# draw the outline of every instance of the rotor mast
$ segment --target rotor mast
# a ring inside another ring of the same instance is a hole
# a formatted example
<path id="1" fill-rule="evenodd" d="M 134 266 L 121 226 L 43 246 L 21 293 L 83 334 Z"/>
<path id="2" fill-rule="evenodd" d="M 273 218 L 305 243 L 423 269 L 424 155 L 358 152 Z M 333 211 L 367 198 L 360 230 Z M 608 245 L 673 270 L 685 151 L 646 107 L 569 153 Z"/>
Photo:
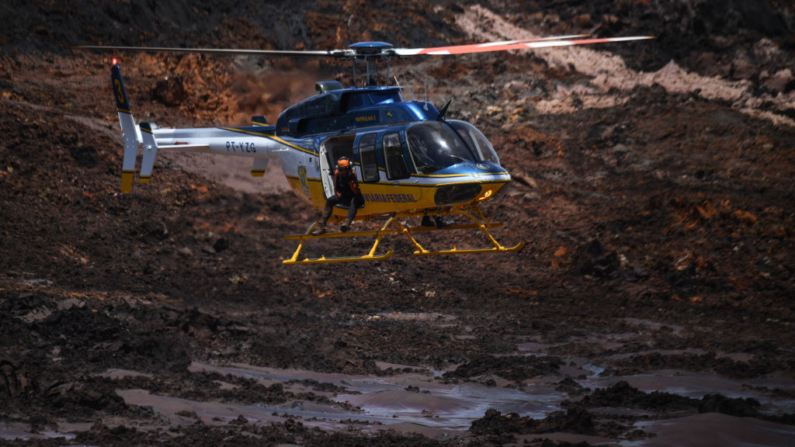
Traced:
<path id="1" fill-rule="evenodd" d="M 350 45 L 350 48 L 354 53 L 353 59 L 354 67 L 354 86 L 356 83 L 356 68 L 355 66 L 357 61 L 365 61 L 366 74 L 364 85 L 368 87 L 374 87 L 379 85 L 379 81 L 378 72 L 376 64 L 377 61 L 387 61 L 387 84 L 390 73 L 390 60 L 394 53 L 393 46 L 386 42 L 361 42 Z"/>

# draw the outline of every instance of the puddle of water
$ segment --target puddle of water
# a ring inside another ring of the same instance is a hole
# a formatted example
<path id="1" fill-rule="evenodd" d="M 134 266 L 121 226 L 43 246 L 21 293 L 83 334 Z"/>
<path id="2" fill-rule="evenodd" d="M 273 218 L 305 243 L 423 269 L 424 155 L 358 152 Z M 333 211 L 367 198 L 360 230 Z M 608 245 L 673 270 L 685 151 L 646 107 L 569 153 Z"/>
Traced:
<path id="1" fill-rule="evenodd" d="M 367 321 L 382 320 L 380 319 L 405 322 L 410 321 L 432 323 L 436 323 L 446 327 L 452 325 L 453 322 L 457 320 L 456 316 L 433 312 L 427 313 L 414 313 L 392 312 L 383 312 L 372 315 L 351 315 L 354 319 L 359 318 Z"/>
<path id="2" fill-rule="evenodd" d="M 95 376 L 100 377 L 109 378 L 113 380 L 118 380 L 127 377 L 141 377 L 154 378 L 151 374 L 142 373 L 135 371 L 120 369 L 110 369 L 105 372 L 98 374 L 94 374 Z"/>
<path id="3" fill-rule="evenodd" d="M 620 381 L 626 381 L 633 387 L 647 393 L 655 391 L 666 392 L 683 396 L 699 399 L 708 394 L 719 393 L 731 398 L 744 397 L 752 397 L 748 394 L 757 394 L 743 388 L 741 382 L 731 380 L 712 375 L 671 370 L 661 370 L 650 374 L 588 379 L 582 384 L 594 388 L 607 388 Z"/>
<path id="4" fill-rule="evenodd" d="M 536 342 L 525 342 L 517 345 L 518 351 L 522 354 L 541 354 L 546 355 L 546 352 L 554 345 Z"/>
<path id="5" fill-rule="evenodd" d="M 704 373 L 697 373 L 672 370 L 662 370 L 649 374 L 603 378 L 591 378 L 580 382 L 583 386 L 594 388 L 606 388 L 619 381 L 627 381 L 629 385 L 647 393 L 655 391 L 666 392 L 699 400 L 708 394 L 721 394 L 730 398 L 753 398 L 762 404 L 760 412 L 771 415 L 778 415 L 795 412 L 795 399 L 770 397 L 760 390 L 750 388 L 746 385 L 771 389 L 778 388 L 785 390 L 792 390 L 795 385 L 795 381 L 788 379 L 768 380 L 760 379 L 740 381 L 728 379 Z"/>
<path id="6" fill-rule="evenodd" d="M 690 348 L 692 349 L 668 350 L 653 350 L 639 351 L 628 353 L 616 354 L 604 357 L 605 360 L 610 360 L 610 361 L 627 359 L 635 356 L 639 356 L 651 354 L 660 354 L 664 356 L 679 355 L 689 354 L 698 356 L 706 354 L 708 352 L 701 349 Z"/>
<path id="7" fill-rule="evenodd" d="M 352 395 L 340 395 L 335 400 L 346 401 L 360 407 L 368 418 L 373 417 L 377 419 L 395 417 L 402 420 L 460 430 L 468 429 L 472 421 L 482 417 L 489 408 L 493 408 L 504 413 L 514 412 L 535 418 L 542 418 L 550 412 L 560 409 L 559 404 L 565 396 L 549 387 L 535 387 L 527 388 L 523 391 L 514 389 L 490 387 L 472 383 L 447 387 L 436 387 L 427 393 L 419 393 L 396 389 Z"/>
<path id="8" fill-rule="evenodd" d="M 633 357 L 634 356 L 646 355 L 656 353 L 665 356 L 689 354 L 699 356 L 710 353 L 704 349 L 691 348 L 688 349 L 670 350 L 654 350 L 640 351 L 629 353 L 617 354 L 605 357 L 606 360 L 620 360 Z M 749 362 L 755 358 L 754 354 L 740 353 L 732 353 L 716 352 L 715 354 L 716 358 L 727 358 L 736 362 Z"/>
<path id="9" fill-rule="evenodd" d="M 214 383 L 218 384 L 220 390 L 233 390 L 239 387 L 240 386 L 236 385 L 222 381 L 214 381 Z"/>
<path id="10" fill-rule="evenodd" d="M 311 428 L 318 428 L 329 431 L 343 431 L 352 426 L 365 433 L 373 434 L 386 429 L 393 429 L 402 433 L 419 433 L 432 438 L 458 436 L 463 434 L 459 431 L 452 431 L 440 424 L 433 424 L 431 418 L 417 418 L 419 422 L 396 419 L 390 417 L 375 417 L 371 415 L 343 410 L 330 406 L 308 402 L 271 406 L 248 405 L 212 402 L 201 402 L 172 397 L 153 395 L 144 390 L 117 390 L 117 394 L 122 397 L 127 404 L 150 407 L 159 414 L 168 418 L 175 425 L 191 425 L 197 421 L 193 418 L 176 414 L 185 411 L 195 413 L 202 422 L 209 425 L 225 425 L 242 416 L 249 423 L 263 425 L 273 423 L 283 423 L 288 418 L 298 418 L 304 426 Z M 356 423 L 350 421 L 362 421 L 370 424 Z"/>
<path id="11" fill-rule="evenodd" d="M 280 408 L 276 411 L 304 417 L 340 421 L 351 419 L 365 420 L 391 426 L 398 423 L 407 423 L 459 431 L 468 429 L 472 421 L 482 417 L 490 407 L 505 413 L 514 412 L 535 418 L 542 418 L 551 411 L 560 410 L 559 403 L 568 396 L 554 390 L 554 386 L 530 386 L 522 390 L 497 387 L 489 387 L 475 383 L 449 385 L 439 382 L 432 377 L 414 373 L 383 377 L 377 377 L 319 373 L 299 370 L 281 370 L 236 364 L 228 367 L 222 367 L 195 363 L 190 366 L 191 371 L 209 371 L 263 380 L 299 380 L 310 379 L 346 387 L 347 392 L 331 398 L 339 402 L 347 402 L 360 408 L 360 413 L 347 412 L 331 407 L 335 410 L 321 409 L 316 413 L 308 413 L 306 408 Z M 407 387 L 418 388 L 421 392 L 407 391 Z"/>
<path id="12" fill-rule="evenodd" d="M 286 382 L 292 380 L 315 380 L 322 383 L 331 383 L 338 386 L 347 386 L 347 381 L 353 380 L 357 380 L 366 376 L 361 376 L 327 373 L 322 373 L 302 370 L 269 368 L 233 363 L 228 366 L 221 367 L 197 362 L 193 362 L 188 368 L 190 372 L 214 372 L 224 375 L 229 374 L 235 376 L 259 380 L 264 380 L 278 382 Z"/>
<path id="13" fill-rule="evenodd" d="M 587 378 L 590 379 L 594 379 L 598 377 L 605 369 L 602 367 L 588 363 L 588 364 L 583 365 L 581 368 L 591 373 L 591 375 Z"/>
<path id="14" fill-rule="evenodd" d="M 546 433 L 542 435 L 516 435 L 518 445 L 531 444 L 540 444 L 545 438 L 557 443 L 568 443 L 572 444 L 587 443 L 587 445 L 596 446 L 618 446 L 618 440 L 607 438 L 567 433 Z"/>
<path id="15" fill-rule="evenodd" d="M 311 427 L 320 427 L 326 429 L 342 429 L 344 425 L 327 422 L 332 415 L 343 416 L 339 419 L 357 419 L 355 413 L 346 412 L 333 407 L 320 405 L 307 402 L 300 406 L 293 407 L 289 404 L 278 406 L 265 406 L 210 402 L 202 402 L 179 398 L 154 395 L 145 390 L 133 389 L 131 390 L 117 390 L 116 393 L 123 398 L 126 404 L 146 407 L 150 407 L 159 414 L 169 418 L 176 425 L 190 425 L 196 422 L 194 418 L 182 416 L 177 414 L 183 412 L 194 412 L 205 424 L 218 425 L 223 425 L 242 416 L 249 422 L 265 424 L 272 422 L 282 422 L 286 419 L 277 415 L 285 414 L 304 417 L 303 423 Z M 323 419 L 316 421 L 307 420 L 312 418 Z"/>
<path id="16" fill-rule="evenodd" d="M 622 347 L 629 342 L 637 338 L 638 334 L 611 334 L 602 336 L 574 337 L 568 338 L 566 342 L 562 343 L 544 343 L 536 341 L 519 343 L 517 349 L 520 355 L 525 355 L 529 354 L 538 355 L 549 355 L 549 351 L 569 344 L 574 345 L 595 345 L 605 351 L 617 349 Z"/>
<path id="17" fill-rule="evenodd" d="M 491 407 L 505 414 L 512 412 L 538 419 L 544 419 L 550 412 L 560 410 L 560 403 L 569 396 L 555 390 L 559 379 L 548 377 L 525 381 L 523 388 L 491 387 L 475 383 L 444 384 L 438 377 L 420 373 L 408 373 L 382 377 L 362 375 L 332 374 L 290 369 L 284 370 L 240 364 L 217 366 L 194 362 L 189 369 L 193 372 L 205 371 L 254 379 L 266 383 L 281 383 L 292 392 L 308 391 L 308 387 L 299 383 L 286 384 L 292 380 L 312 380 L 344 387 L 346 391 L 340 394 L 322 393 L 334 401 L 356 406 L 358 410 L 350 410 L 333 405 L 310 402 L 289 402 L 279 405 L 251 405 L 198 401 L 151 394 L 144 390 L 116 390 L 128 405 L 149 407 L 176 425 L 190 425 L 196 423 L 196 417 L 178 415 L 192 412 L 206 424 L 223 425 L 242 416 L 252 424 L 283 423 L 288 417 L 299 418 L 304 425 L 333 431 L 344 430 L 351 426 L 365 433 L 374 433 L 386 429 L 394 429 L 402 433 L 420 433 L 433 438 L 439 436 L 460 436 Z M 643 392 L 662 391 L 699 399 L 708 393 L 720 393 L 728 397 L 753 397 L 763 404 L 762 410 L 768 414 L 792 413 L 795 399 L 770 398 L 754 387 L 793 389 L 795 381 L 784 377 L 742 381 L 725 379 L 714 375 L 667 370 L 643 375 L 601 378 L 602 367 L 577 358 L 578 370 L 591 375 L 579 381 L 583 386 L 591 388 L 606 388 L 622 379 Z M 779 435 L 795 436 L 795 427 L 782 426 L 753 419 L 743 419 L 750 437 L 734 430 L 736 419 L 720 415 L 697 415 L 708 419 L 683 418 L 635 424 L 647 432 L 663 433 L 657 438 L 619 444 L 625 446 L 648 445 L 676 445 L 681 439 L 678 431 L 692 432 L 694 439 L 715 440 L 714 433 L 722 430 L 728 434 L 728 443 L 744 442 L 748 439 L 761 440 L 757 445 L 787 445 L 770 443 L 781 439 Z M 57 432 L 30 433 L 30 427 L 24 424 L 0 424 L 0 438 L 5 440 L 56 437 L 75 437 L 71 433 L 90 429 L 60 426 Z M 109 370 L 102 376 L 111 377 L 135 376 L 140 373 L 124 370 Z M 586 441 L 595 445 L 615 443 L 615 439 L 593 439 Z M 704 422 L 713 428 L 703 430 L 699 423 Z M 623 410 L 610 408 L 611 414 Z M 639 415 L 627 409 L 627 415 Z M 681 445 L 701 445 L 685 442 Z M 233 385 L 221 382 L 227 388 Z"/>
<path id="18" fill-rule="evenodd" d="M 17 423 L 3 423 L 0 427 L 0 439 L 8 441 L 20 440 L 25 441 L 36 439 L 52 439 L 63 438 L 67 440 L 75 439 L 76 435 L 68 433 L 62 433 L 55 431 L 47 430 L 39 431 L 36 433 L 31 433 L 31 427 L 29 424 Z"/>
<path id="19" fill-rule="evenodd" d="M 329 398 L 338 402 L 347 402 L 360 408 L 362 413 L 341 412 L 337 409 L 321 409 L 319 414 L 307 415 L 293 409 L 288 414 L 340 421 L 348 418 L 378 422 L 388 425 L 405 422 L 454 430 L 467 430 L 473 420 L 483 417 L 489 407 L 505 413 L 512 412 L 538 419 L 543 418 L 549 413 L 560 409 L 560 403 L 569 396 L 555 390 L 557 379 L 543 378 L 525 381 L 525 388 L 488 387 L 477 383 L 445 384 L 435 376 L 411 373 L 382 377 L 319 373 L 300 370 L 282 370 L 238 364 L 223 367 L 195 363 L 190 367 L 191 371 L 210 371 L 250 378 L 271 383 L 309 379 L 345 387 L 346 392 Z M 686 372 L 675 370 L 663 370 L 648 374 L 602 378 L 603 367 L 577 358 L 578 369 L 589 377 L 578 381 L 581 385 L 592 389 L 609 387 L 619 381 L 626 381 L 632 386 L 646 393 L 658 391 L 699 399 L 708 394 L 718 393 L 731 398 L 754 398 L 764 405 L 762 409 L 767 414 L 791 413 L 795 400 L 768 397 L 761 391 L 746 386 L 789 389 L 795 388 L 795 381 L 784 378 L 746 381 L 735 381 L 712 374 Z M 407 391 L 408 387 L 417 388 L 420 392 Z"/>
<path id="20" fill-rule="evenodd" d="M 668 324 L 665 324 L 647 320 L 632 318 L 624 318 L 620 319 L 630 324 L 640 326 L 645 326 L 652 330 L 659 330 L 665 327 L 670 328 L 673 332 L 674 335 L 679 335 L 684 327 L 680 326 Z"/>

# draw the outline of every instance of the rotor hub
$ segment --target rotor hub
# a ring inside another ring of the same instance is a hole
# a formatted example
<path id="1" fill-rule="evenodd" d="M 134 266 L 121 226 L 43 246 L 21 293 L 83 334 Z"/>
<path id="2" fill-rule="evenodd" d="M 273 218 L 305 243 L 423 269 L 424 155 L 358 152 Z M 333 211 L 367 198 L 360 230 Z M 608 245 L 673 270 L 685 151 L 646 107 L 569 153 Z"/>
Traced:
<path id="1" fill-rule="evenodd" d="M 362 42 L 354 43 L 348 47 L 354 51 L 354 57 L 366 59 L 377 56 L 384 57 L 389 57 L 394 55 L 393 46 L 392 44 L 386 42 L 372 41 Z"/>

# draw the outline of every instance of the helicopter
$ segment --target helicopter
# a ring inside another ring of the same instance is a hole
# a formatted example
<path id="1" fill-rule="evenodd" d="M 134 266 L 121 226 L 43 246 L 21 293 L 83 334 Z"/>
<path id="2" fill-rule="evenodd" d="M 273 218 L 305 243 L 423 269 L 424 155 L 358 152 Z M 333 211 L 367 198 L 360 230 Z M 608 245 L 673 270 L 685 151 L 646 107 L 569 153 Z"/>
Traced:
<path id="1" fill-rule="evenodd" d="M 503 225 L 489 221 L 480 208 L 481 204 L 499 199 L 507 191 L 511 178 L 489 140 L 474 126 L 468 122 L 446 118 L 450 101 L 440 110 L 431 102 L 405 98 L 397 77 L 390 81 L 390 60 L 415 56 L 454 55 L 653 39 L 649 36 L 592 38 L 589 34 L 425 48 L 394 48 L 390 43 L 377 41 L 357 42 L 345 49 L 325 50 L 261 50 L 111 46 L 81 46 L 76 48 L 91 50 L 136 51 L 230 55 L 324 57 L 352 61 L 354 85 L 346 88 L 338 81 L 316 82 L 316 94 L 289 107 L 279 114 L 275 124 L 268 123 L 263 115 L 252 117 L 250 126 L 230 127 L 167 129 L 146 121 L 136 124 L 117 58 L 113 58 L 111 80 L 124 143 L 121 192 L 131 194 L 139 148 L 143 152 L 138 178 L 144 185 L 150 181 L 158 151 L 176 151 L 252 157 L 251 176 L 263 177 L 270 159 L 277 159 L 293 191 L 301 200 L 322 211 L 328 198 L 335 194 L 335 165 L 343 156 L 352 162 L 363 201 L 356 213 L 355 221 L 383 220 L 380 229 L 319 234 L 311 234 L 320 221 L 313 222 L 304 234 L 288 235 L 287 239 L 299 241 L 296 250 L 283 264 L 288 265 L 386 260 L 394 254 L 393 250 L 376 255 L 380 241 L 387 235 L 402 234 L 410 240 L 416 256 L 516 252 L 524 248 L 524 242 L 508 247 L 499 243 L 489 230 Z M 313 239 L 375 237 L 370 252 L 359 256 L 300 258 L 304 245 Z M 419 231 L 479 230 L 490 243 L 490 247 L 438 250 L 426 249 L 413 235 Z M 440 222 L 440 216 L 460 215 L 470 220 L 470 224 L 458 225 Z M 349 208 L 338 204 L 333 208 L 332 218 L 341 223 Z M 409 217 L 423 217 L 423 225 L 411 227 L 400 222 Z M 385 63 L 387 77 L 381 78 L 376 63 Z M 357 78 L 357 63 L 366 65 L 364 73 Z M 438 225 L 427 224 L 429 216 L 434 216 Z"/>

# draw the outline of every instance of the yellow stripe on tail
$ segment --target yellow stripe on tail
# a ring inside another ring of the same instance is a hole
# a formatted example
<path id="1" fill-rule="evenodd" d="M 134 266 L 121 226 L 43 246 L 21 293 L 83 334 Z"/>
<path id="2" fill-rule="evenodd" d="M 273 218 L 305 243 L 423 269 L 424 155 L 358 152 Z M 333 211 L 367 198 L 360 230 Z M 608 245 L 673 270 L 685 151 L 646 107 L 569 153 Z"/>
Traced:
<path id="1" fill-rule="evenodd" d="M 126 194 L 130 194 L 132 189 L 132 185 L 134 177 L 135 171 L 131 170 L 122 170 L 122 177 L 121 192 Z"/>

